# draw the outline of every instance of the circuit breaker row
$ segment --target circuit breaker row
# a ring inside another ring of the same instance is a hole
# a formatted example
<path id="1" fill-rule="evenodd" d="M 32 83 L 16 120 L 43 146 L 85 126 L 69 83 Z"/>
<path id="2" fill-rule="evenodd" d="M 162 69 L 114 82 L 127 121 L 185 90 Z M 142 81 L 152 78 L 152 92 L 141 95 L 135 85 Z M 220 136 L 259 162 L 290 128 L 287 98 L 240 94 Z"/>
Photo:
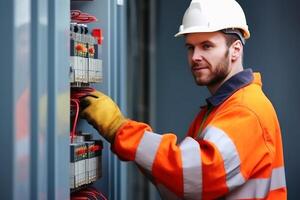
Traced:
<path id="1" fill-rule="evenodd" d="M 80 187 L 91 183 L 97 180 L 102 176 L 101 172 L 102 170 L 101 165 L 101 161 L 103 144 L 101 140 L 94 140 L 90 141 L 86 141 L 76 142 L 70 144 L 70 188 L 75 189 Z"/>
<path id="2" fill-rule="evenodd" d="M 101 46 L 102 38 L 101 29 L 93 29 L 90 34 L 87 25 L 83 24 L 71 23 L 70 34 L 70 82 L 72 86 L 84 86 L 90 83 L 94 83 L 101 82 L 103 78 L 102 63 L 101 54 L 102 54 L 101 50 Z"/>

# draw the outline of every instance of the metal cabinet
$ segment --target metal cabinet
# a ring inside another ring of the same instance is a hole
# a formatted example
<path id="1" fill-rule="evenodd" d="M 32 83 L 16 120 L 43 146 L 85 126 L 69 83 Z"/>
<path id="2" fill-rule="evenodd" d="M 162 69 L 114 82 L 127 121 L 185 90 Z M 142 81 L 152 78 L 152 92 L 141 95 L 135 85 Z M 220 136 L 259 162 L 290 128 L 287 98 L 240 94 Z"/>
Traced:
<path id="1" fill-rule="evenodd" d="M 99 19 L 99 25 L 104 31 L 103 56 L 104 82 L 94 86 L 109 95 L 119 104 L 122 110 L 126 113 L 126 84 L 125 19 L 125 2 L 119 1 L 101 0 L 76 2 L 53 0 L 2 0 L 0 4 L 0 15 L 3 20 L 0 40 L 2 45 L 0 49 L 1 67 L 2 71 L 0 81 L 2 88 L 2 97 L 0 101 L 0 145 L 3 152 L 1 157 L 0 174 L 0 191 L 3 199 L 68 199 L 70 194 L 69 185 L 69 131 L 70 123 L 69 116 L 70 112 L 69 57 L 69 30 L 70 22 L 69 15 L 71 6 L 77 7 L 83 10 L 94 13 Z M 126 166 L 110 153 L 109 146 L 106 142 L 103 159 L 103 178 L 95 184 L 111 199 L 126 199 Z M 92 130 L 87 124 L 81 123 L 84 128 Z"/>

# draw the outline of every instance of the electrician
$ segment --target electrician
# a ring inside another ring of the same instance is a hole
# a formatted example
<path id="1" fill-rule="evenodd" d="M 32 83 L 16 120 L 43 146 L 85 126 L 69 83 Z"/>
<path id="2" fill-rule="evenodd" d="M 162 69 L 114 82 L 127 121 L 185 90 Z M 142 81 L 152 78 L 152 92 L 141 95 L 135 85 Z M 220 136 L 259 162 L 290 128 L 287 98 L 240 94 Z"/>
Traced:
<path id="1" fill-rule="evenodd" d="M 112 145 L 112 150 L 123 160 L 136 162 L 151 179 L 158 189 L 163 199 L 252 199 L 285 200 L 287 195 L 281 133 L 277 117 L 274 108 L 263 92 L 261 78 L 259 73 L 253 73 L 251 69 L 243 69 L 242 60 L 245 41 L 250 35 L 243 10 L 235 0 L 193 0 L 184 15 L 182 23 L 176 36 L 185 36 L 189 64 L 196 83 L 207 87 L 211 94 L 207 101 L 207 105 L 203 107 L 192 123 L 185 139 L 178 144 L 175 134 L 155 134 L 149 125 L 127 119 L 123 116 L 118 107 L 109 97 L 99 92 L 95 92 L 82 100 L 86 106 L 82 112 L 82 116 L 100 132 Z"/>

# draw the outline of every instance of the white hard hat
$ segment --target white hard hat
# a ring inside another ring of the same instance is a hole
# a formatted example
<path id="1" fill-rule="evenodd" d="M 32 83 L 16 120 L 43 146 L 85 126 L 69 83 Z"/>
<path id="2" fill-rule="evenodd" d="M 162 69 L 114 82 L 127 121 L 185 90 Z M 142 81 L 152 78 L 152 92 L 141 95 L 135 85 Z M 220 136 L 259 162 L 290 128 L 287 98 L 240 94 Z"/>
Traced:
<path id="1" fill-rule="evenodd" d="M 189 7 L 186 11 L 183 18 L 182 24 L 179 29 L 179 32 L 175 36 L 175 37 L 189 33 L 206 32 L 213 32 L 222 30 L 227 29 L 237 30 L 241 30 L 244 39 L 249 39 L 250 35 L 246 21 L 245 15 L 242 9 L 238 3 L 234 0 L 192 0 Z"/>

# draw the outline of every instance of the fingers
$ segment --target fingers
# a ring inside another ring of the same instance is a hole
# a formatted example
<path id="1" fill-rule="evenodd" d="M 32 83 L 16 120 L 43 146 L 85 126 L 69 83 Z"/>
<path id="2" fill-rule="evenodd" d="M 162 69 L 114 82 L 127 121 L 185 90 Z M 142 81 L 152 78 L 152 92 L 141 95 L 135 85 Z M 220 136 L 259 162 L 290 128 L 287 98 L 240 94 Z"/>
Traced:
<path id="1" fill-rule="evenodd" d="M 98 91 L 93 91 L 95 92 L 88 93 L 84 95 L 79 98 L 81 101 L 81 99 L 85 99 L 87 97 L 100 98 L 105 97 L 107 96 L 102 93 Z"/>
<path id="2" fill-rule="evenodd" d="M 88 99 L 93 97 L 87 97 L 85 98 L 80 100 L 80 109 L 83 110 L 87 108 L 91 103 L 91 99 Z"/>
<path id="3" fill-rule="evenodd" d="M 80 101 L 87 98 L 88 97 L 97 98 L 95 99 L 99 98 L 99 96 L 95 94 L 89 93 L 91 94 L 88 94 L 84 95 L 79 98 L 80 100 Z"/>
<path id="4" fill-rule="evenodd" d="M 98 98 L 106 97 L 106 95 L 99 91 L 95 91 L 93 92 L 92 92 L 88 95 L 93 96 L 94 96 Z"/>
<path id="5" fill-rule="evenodd" d="M 80 97 L 80 106 L 83 111 L 86 107 L 87 107 L 92 103 L 103 96 L 106 96 L 104 95 L 100 92 L 95 91 L 97 92 L 92 92 L 83 96 Z"/>

